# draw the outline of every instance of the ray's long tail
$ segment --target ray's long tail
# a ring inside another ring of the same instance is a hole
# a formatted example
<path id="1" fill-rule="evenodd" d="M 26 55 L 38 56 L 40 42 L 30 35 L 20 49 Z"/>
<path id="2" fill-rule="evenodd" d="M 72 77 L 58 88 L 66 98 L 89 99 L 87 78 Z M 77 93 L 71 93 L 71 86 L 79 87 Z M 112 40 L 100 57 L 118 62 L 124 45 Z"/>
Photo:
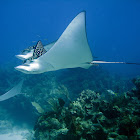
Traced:
<path id="1" fill-rule="evenodd" d="M 140 65 L 140 63 L 135 63 L 123 62 L 114 62 L 102 61 L 93 61 L 89 64 L 101 64 L 106 63 L 107 64 L 111 63 L 114 64 L 112 63 L 123 64 L 131 64 Z"/>

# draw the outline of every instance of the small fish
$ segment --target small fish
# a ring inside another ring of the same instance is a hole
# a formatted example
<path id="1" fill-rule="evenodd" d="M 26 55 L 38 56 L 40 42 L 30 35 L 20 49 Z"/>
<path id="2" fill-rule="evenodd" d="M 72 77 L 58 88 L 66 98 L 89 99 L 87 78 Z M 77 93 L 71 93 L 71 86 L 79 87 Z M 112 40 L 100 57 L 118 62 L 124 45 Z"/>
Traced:
<path id="1" fill-rule="evenodd" d="M 115 92 L 111 90 L 107 90 L 107 92 L 111 94 L 112 95 L 113 95 L 117 96 L 118 94 L 119 93 L 115 93 Z"/>
<path id="2" fill-rule="evenodd" d="M 39 104 L 35 102 L 31 102 L 31 103 L 35 108 L 38 112 L 38 113 L 42 113 L 41 114 L 45 112 L 43 108 L 42 110 L 42 108 Z"/>

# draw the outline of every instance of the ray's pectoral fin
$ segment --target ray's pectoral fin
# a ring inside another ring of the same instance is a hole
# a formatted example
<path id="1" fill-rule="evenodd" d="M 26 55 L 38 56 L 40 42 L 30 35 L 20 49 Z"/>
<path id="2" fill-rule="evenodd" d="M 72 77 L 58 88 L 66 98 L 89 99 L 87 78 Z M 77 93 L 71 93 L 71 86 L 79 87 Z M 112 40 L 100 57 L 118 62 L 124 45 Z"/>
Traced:
<path id="1" fill-rule="evenodd" d="M 23 86 L 23 81 L 22 79 L 19 83 L 10 90 L 4 94 L 0 96 L 0 101 L 3 101 L 15 96 L 19 94 L 21 94 L 22 84 Z"/>
<path id="2" fill-rule="evenodd" d="M 52 48 L 44 55 L 39 58 L 40 61 L 45 63 L 46 62 L 54 66 L 55 69 L 52 70 L 56 70 L 70 68 L 75 68 L 80 67 L 85 68 L 89 68 L 91 65 L 84 63 L 87 62 L 91 62 L 93 59 L 92 55 L 87 39 L 86 33 L 85 14 L 86 14 L 85 12 L 81 12 L 75 17 L 67 27 L 60 37 L 56 42 Z M 48 71 L 48 70 L 46 66 L 46 71 Z"/>

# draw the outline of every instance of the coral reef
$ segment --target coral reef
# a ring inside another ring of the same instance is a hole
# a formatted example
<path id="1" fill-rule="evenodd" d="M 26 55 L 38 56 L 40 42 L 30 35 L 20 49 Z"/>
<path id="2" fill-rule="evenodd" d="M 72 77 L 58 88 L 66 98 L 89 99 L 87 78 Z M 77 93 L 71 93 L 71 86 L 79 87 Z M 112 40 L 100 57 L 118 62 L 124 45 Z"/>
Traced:
<path id="1" fill-rule="evenodd" d="M 134 140 L 139 139 L 140 131 L 139 124 L 140 126 L 140 101 L 139 103 L 140 95 L 140 77 L 133 80 L 135 87 L 131 90 L 132 86 L 132 82 L 128 79 L 122 78 L 115 75 L 111 75 L 98 67 L 94 67 L 87 70 L 81 69 L 75 69 L 63 70 L 54 72 L 50 72 L 38 75 L 26 75 L 26 76 L 22 74 L 18 75 L 15 71 L 10 70 L 6 71 L 1 70 L 0 75 L 1 80 L 0 85 L 0 90 L 2 94 L 11 87 L 12 87 L 16 84 L 15 81 L 19 81 L 24 77 L 23 93 L 25 94 L 18 96 L 4 102 L 1 102 L 1 108 L 7 110 L 10 115 L 15 119 L 17 124 L 25 123 L 33 125 L 36 119 L 37 119 L 34 129 L 35 130 L 34 134 L 35 140 L 80 140 Z M 8 122 L 6 121 L 10 118 L 4 119 L 1 114 L 0 121 L 1 128 L 6 129 L 2 126 L 9 126 L 9 128 L 13 127 L 13 120 Z M 115 95 L 111 95 L 106 91 L 111 89 L 114 93 L 118 93 Z"/>
<path id="2" fill-rule="evenodd" d="M 76 101 L 70 102 L 69 107 L 64 107 L 64 103 L 63 105 L 59 105 L 59 101 L 57 101 L 57 110 L 50 112 L 44 114 L 39 117 L 34 128 L 35 132 L 35 140 L 59 140 L 63 139 L 72 140 L 114 140 L 129 140 L 134 139 L 132 140 L 138 139 L 139 135 L 140 127 L 140 121 L 139 112 L 140 106 L 139 101 L 136 97 L 130 98 L 129 94 L 126 94 L 113 98 L 110 102 L 102 98 L 99 93 L 95 93 L 94 91 L 88 90 L 84 90 Z M 127 106 L 125 105 L 127 102 Z"/>
<path id="3" fill-rule="evenodd" d="M 132 90 L 132 91 L 135 95 L 136 96 L 140 99 L 140 77 L 136 78 L 135 78 L 132 80 L 135 86 Z"/>

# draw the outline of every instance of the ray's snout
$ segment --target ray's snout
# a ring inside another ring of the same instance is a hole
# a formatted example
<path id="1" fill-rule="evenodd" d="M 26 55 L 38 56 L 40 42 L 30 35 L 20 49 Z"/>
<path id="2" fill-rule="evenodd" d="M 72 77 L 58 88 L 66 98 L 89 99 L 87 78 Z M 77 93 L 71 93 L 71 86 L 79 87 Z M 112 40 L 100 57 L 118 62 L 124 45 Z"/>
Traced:
<path id="1" fill-rule="evenodd" d="M 31 73 L 36 74 L 40 72 L 40 67 L 39 63 L 35 62 L 32 63 L 20 65 L 16 67 L 15 68 L 15 69 L 24 73 L 29 74 Z"/>
<path id="2" fill-rule="evenodd" d="M 20 65 L 16 67 L 15 68 L 15 69 L 22 72 L 27 74 L 28 73 L 29 73 L 28 67 L 26 66 Z"/>

